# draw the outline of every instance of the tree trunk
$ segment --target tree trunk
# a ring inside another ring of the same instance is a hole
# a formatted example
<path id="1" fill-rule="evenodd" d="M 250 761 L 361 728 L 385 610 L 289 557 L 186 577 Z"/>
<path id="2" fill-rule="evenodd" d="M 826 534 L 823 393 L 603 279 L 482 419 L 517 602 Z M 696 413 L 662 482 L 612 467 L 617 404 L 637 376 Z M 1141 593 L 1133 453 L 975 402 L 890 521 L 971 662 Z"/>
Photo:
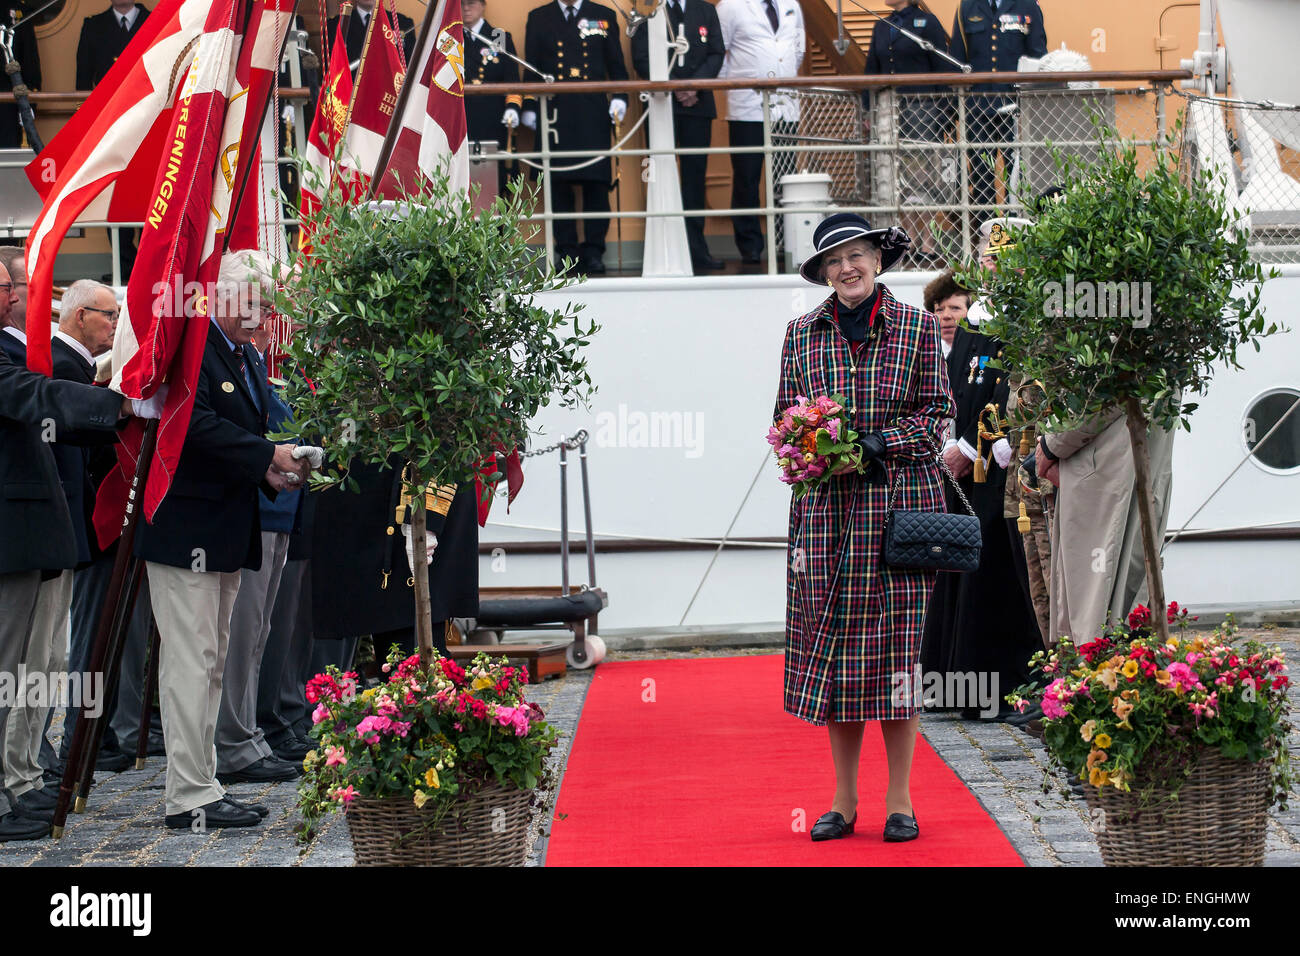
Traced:
<path id="1" fill-rule="evenodd" d="M 1135 397 L 1126 400 L 1126 419 L 1134 461 L 1144 560 L 1153 627 L 1163 642 L 1169 639 L 1167 611 L 1160 560 L 1153 500 L 1149 452 L 1147 438 L 1148 421 Z"/>
<path id="2" fill-rule="evenodd" d="M 434 653 L 429 584 L 429 566 L 426 559 L 426 517 L 424 487 L 415 489 L 412 502 L 411 523 L 413 586 L 415 606 L 415 626 L 419 659 L 422 666 L 427 668 L 433 664 Z"/>

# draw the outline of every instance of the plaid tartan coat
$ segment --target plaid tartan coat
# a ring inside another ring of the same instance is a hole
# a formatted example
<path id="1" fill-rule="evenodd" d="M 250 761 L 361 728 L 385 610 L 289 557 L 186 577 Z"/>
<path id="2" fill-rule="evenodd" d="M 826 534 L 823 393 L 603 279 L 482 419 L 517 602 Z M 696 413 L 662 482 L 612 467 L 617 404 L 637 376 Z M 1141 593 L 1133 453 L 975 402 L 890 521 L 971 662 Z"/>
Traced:
<path id="1" fill-rule="evenodd" d="M 896 478 L 899 484 L 895 508 L 944 511 L 943 477 L 935 461 L 933 448 L 942 447 L 945 420 L 956 413 L 934 316 L 900 302 L 879 283 L 882 299 L 875 337 L 854 347 L 841 334 L 832 311 L 833 296 L 789 324 L 783 348 L 774 419 L 802 396 L 845 395 L 855 432 L 880 432 L 887 446 L 883 461 L 888 484 L 872 484 L 856 473 L 832 477 L 799 500 L 792 499 L 789 518 L 784 706 L 787 712 L 812 723 L 909 718 L 916 712 L 913 685 L 927 608 L 935 578 L 934 571 L 895 570 L 883 564 L 883 538 L 890 490 Z"/>

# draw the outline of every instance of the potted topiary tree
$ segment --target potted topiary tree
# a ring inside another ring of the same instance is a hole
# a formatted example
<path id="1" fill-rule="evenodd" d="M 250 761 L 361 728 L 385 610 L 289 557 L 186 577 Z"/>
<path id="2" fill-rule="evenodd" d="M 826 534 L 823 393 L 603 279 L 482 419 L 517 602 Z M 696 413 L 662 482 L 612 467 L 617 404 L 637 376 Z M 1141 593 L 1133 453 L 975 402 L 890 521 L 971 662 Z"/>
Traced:
<path id="1" fill-rule="evenodd" d="M 1143 618 L 1143 644 L 1128 644 L 1123 627 L 1062 642 L 1051 659 L 1061 670 L 1044 695 L 1045 744 L 1067 771 L 1087 782 L 1090 800 L 1109 788 L 1105 805 L 1108 839 L 1149 838 L 1151 814 L 1169 811 L 1180 786 L 1191 776 L 1201 803 L 1207 791 L 1195 778 L 1214 769 L 1214 788 L 1226 798 L 1242 781 L 1266 796 L 1241 804 L 1258 817 L 1249 832 L 1263 841 L 1262 813 L 1288 789 L 1283 767 L 1261 775 L 1259 764 L 1285 756 L 1285 696 L 1253 676 L 1206 687 L 1198 677 L 1171 681 L 1168 669 L 1187 670 L 1187 650 L 1168 629 L 1179 613 L 1175 603 L 1167 615 L 1147 444 L 1148 428 L 1189 428 L 1195 395 L 1204 391 L 1218 362 L 1237 364 L 1237 351 L 1280 329 L 1265 320 L 1260 303 L 1263 269 L 1250 258 L 1246 239 L 1210 171 L 1188 175 L 1171 152 L 1158 151 L 1143 170 L 1135 145 L 1104 134 L 1101 149 L 1092 158 L 1068 157 L 1061 162 L 1064 189 L 1056 201 L 1041 203 L 1033 225 L 1010 230 L 1014 244 L 1000 252 L 997 271 L 963 270 L 963 280 L 997 306 L 980 330 L 1004 342 L 1004 363 L 1030 380 L 1042 380 L 1048 396 L 1032 420 L 1050 419 L 1070 426 L 1123 412 L 1133 457 L 1144 562 L 1151 609 Z M 1162 848 L 1155 841 L 1113 858 L 1160 863 Z M 1100 656 L 1085 665 L 1074 656 L 1073 645 L 1086 643 Z M 1225 666 L 1225 634 L 1205 641 L 1216 649 L 1217 666 Z M 1170 700 L 1134 706 L 1154 693 L 1170 695 Z M 1225 759 L 1239 770 L 1226 773 L 1217 758 Z M 1191 653 L 1193 666 L 1205 656 L 1201 648 Z"/>
<path id="2" fill-rule="evenodd" d="M 524 446 L 530 419 L 551 400 L 569 408 L 588 399 L 592 388 L 582 351 L 597 326 L 581 322 L 578 305 L 552 311 L 535 304 L 535 294 L 570 284 L 551 270 L 544 254 L 529 246 L 520 224 L 531 208 L 528 194 L 518 184 L 478 215 L 469 195 L 450 190 L 445 176 L 429 177 L 402 202 L 355 204 L 341 186 L 323 190 L 321 206 L 304 222 L 312 237 L 312 250 L 283 281 L 276 308 L 300 326 L 287 348 L 291 359 L 310 378 L 290 377 L 289 392 L 298 433 L 319 436 L 336 467 L 326 472 L 324 481 L 339 480 L 348 460 L 381 465 L 398 455 L 404 462 L 404 499 L 409 499 L 412 541 L 425 541 L 427 488 L 476 481 L 495 452 Z M 417 559 L 413 568 L 417 642 L 424 667 L 433 661 L 433 644 L 427 566 Z"/>
<path id="3" fill-rule="evenodd" d="M 331 459 L 325 482 L 345 483 L 348 462 L 380 465 L 400 460 L 415 552 L 422 555 L 428 499 L 439 486 L 498 478 L 491 455 L 525 445 L 529 420 L 551 400 L 568 407 L 587 400 L 592 389 L 582 352 L 596 326 L 579 320 L 577 306 L 554 311 L 535 304 L 535 294 L 567 285 L 551 271 L 545 255 L 530 247 L 520 227 L 531 205 L 518 186 L 476 215 L 471 196 L 450 190 L 445 176 L 434 176 L 397 203 L 354 204 L 342 188 L 324 189 L 321 207 L 306 220 L 313 248 L 282 281 L 275 308 L 299 325 L 286 350 L 303 375 L 288 377 L 297 433 L 315 436 Z M 537 706 L 524 699 L 527 672 L 481 657 L 467 670 L 434 655 L 427 563 L 412 559 L 418 655 L 389 659 L 387 684 L 362 692 L 354 674 L 318 674 L 308 691 L 316 707 L 312 735 L 320 745 L 306 757 L 300 790 L 301 832 L 309 840 L 322 813 L 343 806 L 359 863 L 522 863 L 529 808 L 556 735 Z"/>

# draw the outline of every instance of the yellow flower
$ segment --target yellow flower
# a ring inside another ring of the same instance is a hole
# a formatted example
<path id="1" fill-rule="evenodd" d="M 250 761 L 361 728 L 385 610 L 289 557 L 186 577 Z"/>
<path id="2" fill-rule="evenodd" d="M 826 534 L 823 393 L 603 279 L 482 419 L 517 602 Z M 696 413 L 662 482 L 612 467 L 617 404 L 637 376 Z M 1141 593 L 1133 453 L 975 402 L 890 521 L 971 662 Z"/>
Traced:
<path id="1" fill-rule="evenodd" d="M 426 785 L 435 789 L 440 788 L 440 783 L 438 775 L 434 768 L 430 768 L 426 771 L 425 778 Z"/>
<path id="2" fill-rule="evenodd" d="M 1109 771 L 1109 783 L 1119 789 L 1125 791 L 1130 791 L 1131 789 L 1127 781 L 1129 777 L 1122 768 L 1115 768 Z"/>
<path id="3" fill-rule="evenodd" d="M 1109 781 L 1109 776 L 1108 772 L 1095 766 L 1090 772 L 1089 777 L 1089 783 L 1099 788 L 1105 786 Z"/>
<path id="4" fill-rule="evenodd" d="M 1090 719 L 1080 728 L 1081 737 L 1084 742 L 1091 742 L 1096 729 L 1097 723 L 1096 719 Z"/>
<path id="5" fill-rule="evenodd" d="M 1108 755 L 1103 751 L 1097 749 L 1093 749 L 1088 756 L 1086 764 L 1087 769 L 1092 770 L 1096 768 L 1099 764 L 1103 763 L 1108 759 Z"/>
<path id="6" fill-rule="evenodd" d="M 1204 639 L 1201 637 L 1197 637 L 1189 644 L 1189 651 L 1199 653 L 1204 650 Z"/>
<path id="7" fill-rule="evenodd" d="M 1096 735 L 1094 742 L 1097 748 L 1104 750 L 1111 746 L 1112 740 L 1108 734 L 1104 733 L 1100 733 Z"/>
<path id="8" fill-rule="evenodd" d="M 1139 668 L 1137 661 L 1133 660 L 1128 660 L 1122 666 L 1121 671 L 1126 678 L 1131 678 L 1137 675 Z"/>
<path id="9" fill-rule="evenodd" d="M 305 771 L 309 771 L 312 765 L 316 762 L 318 755 L 316 750 L 310 750 L 305 756 L 303 760 L 303 768 Z"/>
<path id="10" fill-rule="evenodd" d="M 1160 669 L 1156 673 L 1156 680 L 1159 685 L 1166 686 L 1171 682 L 1171 678 L 1167 670 Z"/>
<path id="11" fill-rule="evenodd" d="M 423 791 L 417 789 L 414 793 L 414 804 L 417 809 L 422 808 L 429 798 Z"/>
<path id="12" fill-rule="evenodd" d="M 480 676 L 473 681 L 471 685 L 472 690 L 476 691 L 494 686 L 493 680 L 485 676 Z"/>
<path id="13" fill-rule="evenodd" d="M 361 695 L 362 699 L 367 701 L 371 699 L 379 692 L 380 688 L 379 687 L 376 687 L 365 690 Z"/>

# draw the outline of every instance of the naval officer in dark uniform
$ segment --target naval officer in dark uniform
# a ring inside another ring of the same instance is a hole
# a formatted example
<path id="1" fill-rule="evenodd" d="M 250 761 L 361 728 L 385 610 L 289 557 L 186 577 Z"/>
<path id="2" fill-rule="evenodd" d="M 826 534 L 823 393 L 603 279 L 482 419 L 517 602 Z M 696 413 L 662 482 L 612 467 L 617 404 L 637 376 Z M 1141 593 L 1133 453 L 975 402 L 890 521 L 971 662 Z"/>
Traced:
<path id="1" fill-rule="evenodd" d="M 620 29 L 615 11 L 588 0 L 554 0 L 531 11 L 526 22 L 525 59 L 539 71 L 556 76 L 557 82 L 628 80 L 619 37 Z M 558 151 L 610 149 L 611 124 L 621 124 L 627 112 L 627 94 L 582 93 L 550 96 L 548 104 L 554 115 L 551 149 Z M 552 172 L 552 210 L 559 215 L 575 211 L 574 190 L 581 188 L 583 212 L 608 212 L 612 178 L 610 158 L 602 158 L 576 169 Z M 592 274 L 604 274 L 603 258 L 609 219 L 584 219 L 583 242 L 578 244 L 577 220 L 555 219 L 553 227 L 557 256 L 575 258 L 579 270 Z M 527 127 L 537 128 L 537 99 L 527 99 L 522 120 Z M 555 166 L 566 167 L 587 163 L 578 157 L 556 160 Z"/>
<path id="2" fill-rule="evenodd" d="M 461 0 L 464 34 L 464 74 L 466 83 L 473 85 L 519 82 L 519 67 L 512 59 L 497 52 L 490 46 L 495 29 L 484 18 L 486 3 L 482 0 Z M 495 142 L 504 150 L 513 130 L 519 125 L 523 98 L 519 94 L 467 96 L 465 102 L 468 136 L 470 142 Z M 497 162 L 499 190 L 505 192 L 508 180 L 506 163 Z M 505 52 L 515 56 L 516 51 L 511 34 L 503 32 Z"/>
<path id="3" fill-rule="evenodd" d="M 684 33 L 690 46 L 681 61 L 671 49 L 669 79 L 711 79 L 717 77 L 726 58 L 721 29 L 715 7 L 706 0 L 666 0 L 666 9 L 668 17 L 670 40 Z M 713 122 L 717 115 L 714 94 L 710 90 L 674 92 L 673 114 L 675 144 L 683 148 L 710 147 Z M 687 211 L 707 208 L 706 185 L 708 155 L 685 155 L 680 157 L 680 180 L 683 209 Z M 723 263 L 711 255 L 704 236 L 705 218 L 686 217 L 685 223 L 692 264 L 695 271 L 721 269 Z M 637 73 L 644 79 L 650 79 L 649 40 L 645 28 L 634 33 L 631 42 L 633 63 Z"/>
<path id="4" fill-rule="evenodd" d="M 971 65 L 974 72 L 1016 72 L 1021 56 L 1040 58 L 1048 52 L 1044 21 L 1039 3 L 1034 0 L 963 0 L 954 18 L 950 54 Z M 966 113 L 966 139 L 974 143 L 1008 142 L 1014 140 L 1016 104 L 1011 84 L 983 84 L 972 87 Z M 972 202 L 981 205 L 994 205 L 996 201 L 995 163 L 999 150 L 995 147 L 974 152 L 971 163 Z M 974 218 L 981 223 L 997 214 L 992 210 L 981 210 Z M 1005 166 L 1010 166 L 1013 156 L 1009 150 L 1003 156 Z"/>
<path id="5" fill-rule="evenodd" d="M 24 83 L 32 91 L 39 90 L 42 81 L 40 58 L 34 26 L 29 23 L 12 34 L 12 57 L 19 65 Z M 0 148 L 17 148 L 22 140 L 22 129 L 16 102 L 0 104 Z M 17 27 L 29 13 L 26 3 L 18 2 L 0 9 L 0 26 L 12 28 Z M 0 69 L 0 93 L 12 92 L 11 76 Z"/>
<path id="6" fill-rule="evenodd" d="M 952 65 L 937 53 L 924 50 L 919 43 L 901 31 L 905 30 L 928 41 L 938 50 L 946 50 L 950 41 L 938 17 L 923 3 L 910 0 L 884 0 L 893 12 L 883 21 L 876 21 L 863 72 L 867 75 L 893 75 L 954 72 Z M 943 142 L 951 131 L 956 108 L 946 86 L 931 84 L 907 84 L 894 87 L 897 94 L 897 139 L 916 142 Z M 940 171 L 944 155 L 932 149 L 924 152 L 905 151 L 898 160 L 904 189 L 897 197 L 902 206 L 939 204 L 952 199 Z M 919 248 L 910 253 L 914 262 L 923 266 L 933 264 L 939 257 L 929 224 L 934 216 L 903 211 L 900 215 L 903 230 L 919 239 Z M 866 88 L 861 97 L 868 125 L 872 124 L 872 91 Z"/>

